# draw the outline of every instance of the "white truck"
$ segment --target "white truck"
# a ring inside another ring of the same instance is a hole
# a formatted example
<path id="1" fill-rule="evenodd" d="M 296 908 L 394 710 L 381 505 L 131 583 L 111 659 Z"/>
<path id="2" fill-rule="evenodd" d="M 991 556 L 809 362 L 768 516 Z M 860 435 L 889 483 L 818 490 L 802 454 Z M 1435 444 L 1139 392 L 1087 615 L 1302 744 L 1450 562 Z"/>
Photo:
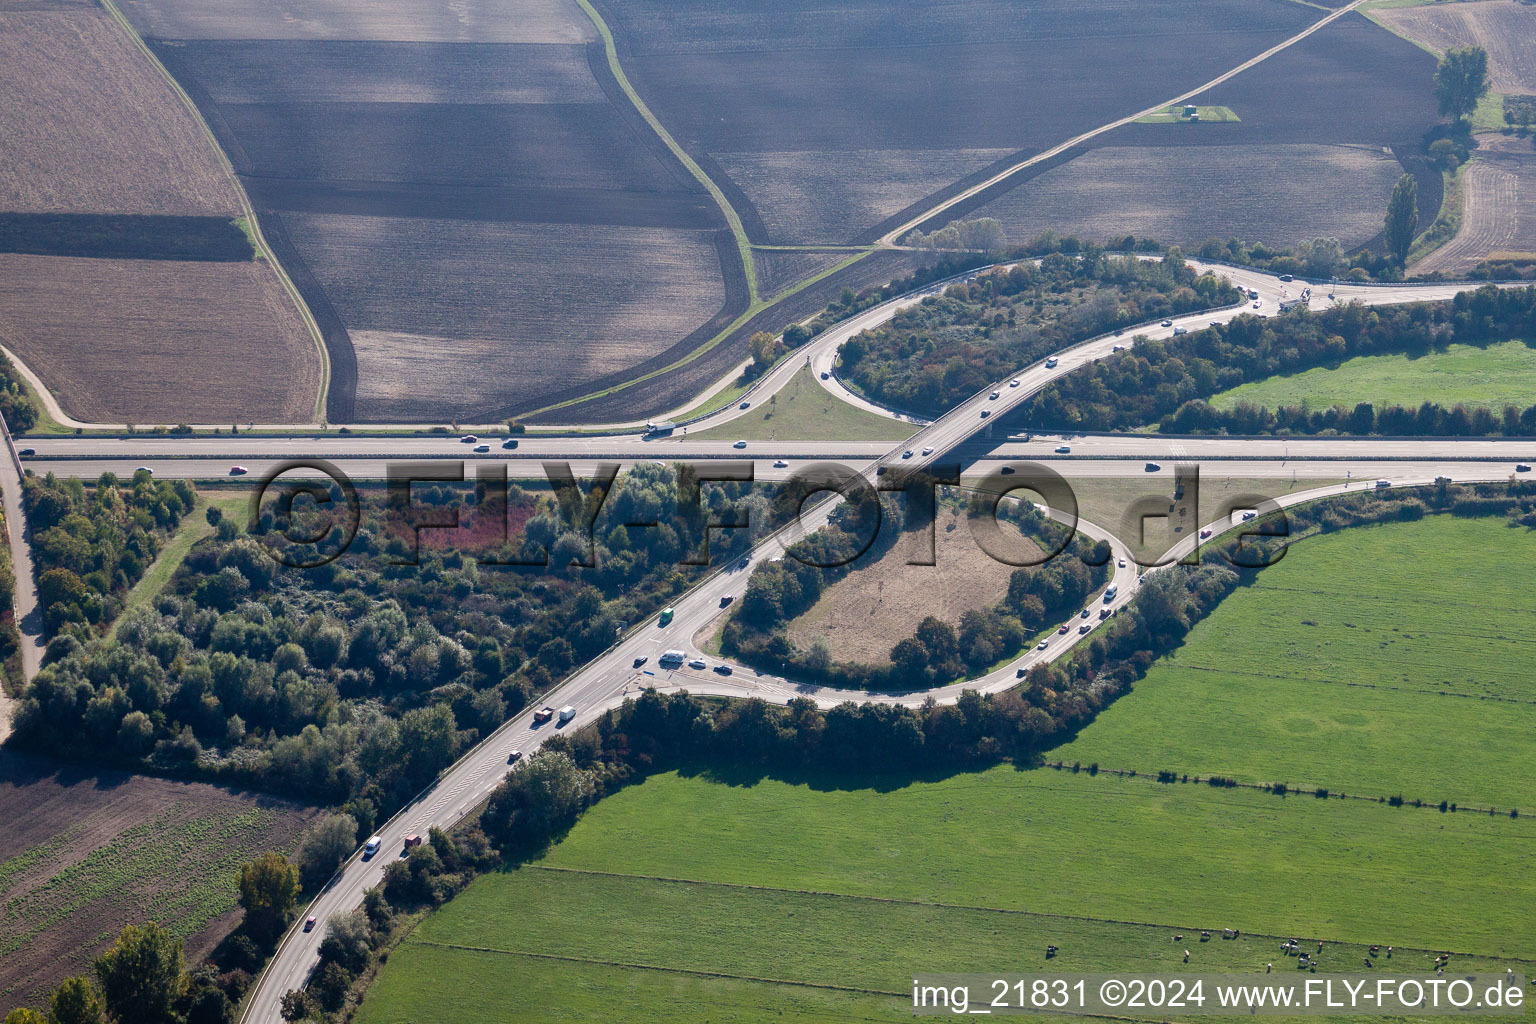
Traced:
<path id="1" fill-rule="evenodd" d="M 662 667 L 678 667 L 682 665 L 686 659 L 686 655 L 683 650 L 665 650 L 658 660 L 658 664 Z"/>
<path id="2" fill-rule="evenodd" d="M 576 713 L 576 708 L 570 705 L 566 705 L 560 709 L 558 719 L 560 724 L 567 723 L 575 717 Z"/>

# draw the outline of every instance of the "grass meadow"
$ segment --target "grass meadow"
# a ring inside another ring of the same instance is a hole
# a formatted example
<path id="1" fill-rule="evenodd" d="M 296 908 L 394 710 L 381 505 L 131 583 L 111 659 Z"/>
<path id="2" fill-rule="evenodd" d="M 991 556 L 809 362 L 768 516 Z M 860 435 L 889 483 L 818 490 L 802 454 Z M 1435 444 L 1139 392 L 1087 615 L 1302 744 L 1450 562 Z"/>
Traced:
<path id="1" fill-rule="evenodd" d="M 1488 346 L 1453 345 L 1444 350 L 1417 357 L 1400 354 L 1355 357 L 1332 367 L 1318 367 L 1299 373 L 1251 382 L 1214 396 L 1210 401 L 1216 408 L 1229 409 L 1242 402 L 1273 409 L 1283 405 L 1296 406 L 1305 402 L 1313 410 L 1340 404 L 1351 407 L 1360 402 L 1372 402 L 1378 407 L 1397 405 L 1414 408 L 1429 400 L 1448 408 L 1458 403 L 1502 409 L 1505 405 L 1528 406 L 1536 395 L 1536 349 L 1521 341 L 1509 341 Z"/>
<path id="2" fill-rule="evenodd" d="M 917 431 L 917 426 L 863 410 L 844 402 L 822 387 L 809 369 L 801 369 L 781 391 L 753 406 L 749 414 L 724 425 L 693 435 L 699 438 L 736 438 L 748 440 L 792 440 L 897 441 L 907 438 Z"/>
<path id="3" fill-rule="evenodd" d="M 358 1018 L 365 1024 L 404 1024 L 451 1005 L 457 1018 L 490 1021 L 604 1020 L 621 1003 L 629 1021 L 890 1020 L 910 1013 L 906 998 L 914 971 L 1209 972 L 1295 969 L 1277 947 L 1288 936 L 1325 943 L 1320 971 L 1360 971 L 1370 943 L 1397 947 L 1374 971 L 1428 974 L 1433 951 L 1455 950 L 1457 969 L 1536 968 L 1535 880 L 1527 869 L 1536 831 L 1531 738 L 1536 696 L 1522 629 L 1536 605 L 1525 584 L 1536 564 L 1536 544 L 1499 520 L 1433 517 L 1418 523 L 1359 528 L 1307 538 L 1198 626 L 1181 648 L 1070 743 L 1047 754 L 1081 770 L 1005 766 L 926 779 L 704 771 L 660 774 L 604 800 L 537 863 L 482 878 L 422 925 L 392 957 Z M 1332 797 L 1156 780 L 1158 770 L 1330 787 Z M 1394 796 L 1500 808 L 1498 814 L 1396 805 L 1375 798 Z M 1237 941 L 1221 940 L 1221 927 L 1241 929 Z"/>

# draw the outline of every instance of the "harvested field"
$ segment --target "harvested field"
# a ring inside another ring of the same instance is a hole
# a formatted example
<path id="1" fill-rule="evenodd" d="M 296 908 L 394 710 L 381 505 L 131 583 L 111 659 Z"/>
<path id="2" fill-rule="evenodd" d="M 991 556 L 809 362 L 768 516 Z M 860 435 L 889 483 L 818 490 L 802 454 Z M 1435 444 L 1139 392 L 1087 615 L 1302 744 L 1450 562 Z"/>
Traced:
<path id="1" fill-rule="evenodd" d="M 788 244 L 839 243 L 849 241 L 850 229 L 878 224 L 956 181 L 989 167 L 1011 154 L 1012 149 L 959 149 L 955 150 L 884 150 L 715 153 L 714 159 L 751 200 L 773 241 Z"/>
<path id="2" fill-rule="evenodd" d="M 770 297 L 808 277 L 814 276 L 848 257 L 850 253 L 845 252 L 787 251 L 759 250 L 752 253 L 761 295 Z"/>
<path id="3" fill-rule="evenodd" d="M 476 0 L 439 4 L 423 4 L 402 0 L 282 0 L 255 2 L 248 0 L 123 0 L 124 12 L 144 36 L 178 39 L 336 39 L 429 42 L 581 44 L 595 36 L 578 6 L 570 0 Z"/>
<path id="4" fill-rule="evenodd" d="M 1460 173 L 1463 204 L 1461 225 L 1454 237 L 1413 265 L 1415 273 L 1439 271 L 1452 275 L 1463 273 L 1495 253 L 1536 253 L 1536 153 L 1527 140 L 1494 135 L 1481 137 L 1477 158 Z"/>
<path id="5" fill-rule="evenodd" d="M 289 214 L 284 216 L 298 249 L 349 327 L 358 362 L 358 416 L 373 419 L 492 419 L 583 381 L 595 379 L 667 350 L 709 318 L 724 300 L 712 236 L 706 233 L 607 227 Z"/>
<path id="6" fill-rule="evenodd" d="M 735 263 L 722 266 L 716 236 L 723 222 L 711 201 L 610 84 L 597 78 L 586 47 L 590 26 L 574 3 L 453 5 L 441 10 L 305 1 L 256 14 L 254 4 L 197 5 L 149 1 L 133 14 L 173 73 L 186 84 L 243 175 L 265 229 L 323 324 L 334 370 L 327 408 L 332 420 L 493 418 L 531 407 L 712 335 L 729 297 L 733 315 L 746 291 Z M 276 26 L 267 15 L 296 19 Z"/>
<path id="7" fill-rule="evenodd" d="M 1148 4 L 1111 0 L 1090 3 L 972 0 L 917 8 L 891 0 L 868 0 L 831 7 L 810 2 L 740 5 L 727 11 L 707 1 L 611 0 L 605 6 L 636 88 L 689 151 L 724 168 L 757 211 L 746 219 L 757 240 L 847 241 L 869 233 L 892 203 L 916 201 L 924 188 L 937 193 L 992 161 L 976 151 L 1033 152 L 1197 84 L 1292 34 L 1314 17 L 1315 9 L 1279 1 Z M 1169 47 L 1186 56 L 1176 62 L 1164 58 Z"/>
<path id="8" fill-rule="evenodd" d="M 0 137 L 0 210 L 11 212 L 235 215 L 241 207 L 208 139 L 179 98 L 114 21 L 95 5 L 19 11 L 0 5 Z"/>
<path id="9" fill-rule="evenodd" d="M 858 291 L 870 287 L 878 287 L 912 274 L 916 265 L 914 254 L 888 250 L 870 254 L 843 271 L 821 281 L 753 317 L 713 350 L 673 372 L 576 406 L 569 407 L 545 417 L 545 421 L 569 424 L 617 422 L 630 422 L 644 416 L 678 408 L 680 395 L 696 395 L 728 373 L 733 373 L 747 355 L 746 343 L 751 334 L 759 330 L 778 332 L 787 324 L 814 316 L 838 296 L 843 286 Z M 654 366 L 666 365 L 658 358 Z"/>
<path id="10" fill-rule="evenodd" d="M 1223 146 L 1104 146 L 1049 170 L 978 209 L 977 215 L 999 218 L 1012 238 L 1028 238 L 1048 228 L 1092 238 L 1111 238 L 1129 233 L 1189 245 L 1214 237 L 1234 237 L 1284 246 L 1321 236 L 1338 237 L 1347 247 L 1362 244 L 1380 232 L 1384 206 L 1402 169 L 1396 160 L 1375 147 L 1301 144 L 1279 145 L 1250 144 Z"/>
<path id="11" fill-rule="evenodd" d="M 1223 126 L 1235 142 L 1365 144 L 1379 146 L 1419 146 L 1425 131 L 1440 120 L 1431 85 L 1436 61 L 1430 54 L 1353 12 L 1311 36 L 1199 97 L 1197 102 L 1228 106 L 1242 117 L 1241 124 Z M 1135 141 L 1166 142 L 1167 136 L 1138 134 Z M 1156 126 L 1133 126 L 1132 133 L 1160 132 Z M 1207 133 L 1190 133 L 1192 139 Z"/>
<path id="12" fill-rule="evenodd" d="M 280 419 L 304 423 L 312 418 L 321 375 L 320 358 L 290 299 L 266 264 L 87 259 L 0 254 L 0 341 L 46 380 L 67 412 L 82 419 L 110 422 L 227 422 Z"/>
<path id="13" fill-rule="evenodd" d="M 215 104 L 361 103 L 574 104 L 603 102 L 604 95 L 590 72 L 586 46 L 520 43 L 472 46 L 426 42 L 406 43 L 363 40 L 207 40 L 156 40 L 157 53 L 176 76 L 195 79 Z"/>
<path id="14" fill-rule="evenodd" d="M 1511 0 L 1479 0 L 1475 2 L 1440 4 L 1375 10 L 1373 15 L 1394 30 L 1439 52 L 1455 47 L 1478 46 L 1487 50 L 1492 90 L 1501 93 L 1536 93 L 1536 6 Z"/>
<path id="15" fill-rule="evenodd" d="M 314 811 L 266 796 L 114 772 L 87 772 L 0 750 L 0 813 L 7 825 L 0 833 L 0 1007 L 35 1003 L 42 992 L 69 974 L 89 973 L 89 963 L 125 924 L 156 920 L 186 940 L 190 959 L 210 950 L 236 923 L 236 878 L 240 862 L 268 849 L 291 852 Z"/>
<path id="16" fill-rule="evenodd" d="M 957 627 L 963 612 L 991 607 L 1006 597 L 1010 578 L 1017 567 L 995 561 L 976 544 L 963 512 L 940 510 L 935 533 L 936 566 L 906 565 L 912 554 L 905 537 L 876 561 L 862 565 L 824 592 L 816 604 L 789 624 L 786 633 L 799 648 L 808 650 L 817 638 L 827 641 L 839 662 L 888 666 L 893 645 L 914 633 L 921 620 L 932 615 Z M 1004 529 L 1017 536 L 1018 530 L 1005 524 Z M 1026 539 L 1025 548 L 1040 551 Z"/>
<path id="17" fill-rule="evenodd" d="M 1379 236 L 1385 200 L 1402 169 L 1395 152 L 1418 152 L 1424 132 L 1439 120 L 1429 82 L 1436 62 L 1428 53 L 1353 13 L 1195 99 L 1198 104 L 1230 107 L 1242 121 L 1174 130 L 1166 124 L 1130 124 L 1100 138 L 1103 146 L 1023 176 L 1010 187 L 990 191 L 949 212 L 948 216 L 998 216 L 1018 237 L 1047 226 L 1090 237 L 1136 233 L 1187 243 L 1234 236 L 1279 244 L 1330 234 L 1359 246 Z M 1420 177 L 1420 217 L 1432 219 L 1441 195 L 1440 175 L 1426 166 L 1412 168 Z"/>
<path id="18" fill-rule="evenodd" d="M 623 120 L 606 104 L 437 104 L 407 103 L 234 104 L 220 109 L 246 158 L 240 171 L 257 177 L 336 182 L 401 182 L 485 187 L 513 185 L 664 192 L 678 190 L 677 183 L 644 147 L 630 144 Z"/>

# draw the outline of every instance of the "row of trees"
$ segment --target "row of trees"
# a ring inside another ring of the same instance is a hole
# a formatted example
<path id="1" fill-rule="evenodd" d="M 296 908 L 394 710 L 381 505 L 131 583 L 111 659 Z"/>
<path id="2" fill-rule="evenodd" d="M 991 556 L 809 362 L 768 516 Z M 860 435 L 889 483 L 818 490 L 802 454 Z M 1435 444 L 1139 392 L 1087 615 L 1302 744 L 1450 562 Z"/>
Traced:
<path id="1" fill-rule="evenodd" d="M 1377 409 L 1371 402 L 1358 403 L 1352 408 L 1337 404 L 1316 411 L 1304 406 L 1280 406 L 1273 410 L 1242 401 L 1230 410 L 1215 409 L 1202 399 L 1185 403 L 1159 423 L 1159 432 L 1183 434 L 1224 433 L 1247 435 L 1274 433 L 1293 434 L 1410 435 L 1468 437 L 1495 435 L 1508 436 L 1536 436 L 1536 404 L 1522 409 L 1511 405 L 1498 410 L 1480 406 L 1470 408 L 1459 403 L 1448 409 L 1436 403 L 1426 401 L 1416 408 L 1393 405 Z"/>
<path id="2" fill-rule="evenodd" d="M 1022 415 L 1031 425 L 1063 429 L 1133 429 L 1165 419 L 1169 430 L 1179 426 L 1222 428 L 1223 423 L 1198 405 L 1185 412 L 1180 407 L 1252 381 L 1340 362 L 1353 356 L 1390 353 L 1426 354 L 1453 343 L 1481 344 L 1528 336 L 1536 329 L 1536 288 L 1500 289 L 1488 286 L 1439 303 L 1418 303 L 1372 308 L 1351 304 L 1316 312 L 1300 310 L 1275 318 L 1240 316 L 1230 322 L 1161 341 L 1144 341 L 1056 380 L 1028 403 Z M 1467 421 L 1502 431 L 1510 421 L 1497 413 L 1487 420 L 1466 411 Z M 1443 416 L 1442 430 L 1462 422 L 1452 409 Z M 1290 421 L 1292 428 L 1311 426 L 1311 416 Z M 1379 415 L 1372 413 L 1378 430 L 1383 425 Z"/>

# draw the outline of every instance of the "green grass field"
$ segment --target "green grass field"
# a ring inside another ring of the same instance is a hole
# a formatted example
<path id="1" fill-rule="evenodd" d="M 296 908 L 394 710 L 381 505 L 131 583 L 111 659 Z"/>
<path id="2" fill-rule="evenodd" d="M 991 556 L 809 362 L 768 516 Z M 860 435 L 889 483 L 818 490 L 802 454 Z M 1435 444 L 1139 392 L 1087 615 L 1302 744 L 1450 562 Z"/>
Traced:
<path id="1" fill-rule="evenodd" d="M 1314 410 L 1339 404 L 1351 407 L 1360 402 L 1373 402 L 1377 407 L 1397 405 L 1415 408 L 1425 401 L 1434 401 L 1448 408 L 1458 403 L 1502 409 L 1507 403 L 1523 408 L 1536 401 L 1536 349 L 1518 340 L 1482 347 L 1459 345 L 1417 358 L 1399 354 L 1355 357 L 1332 368 L 1324 367 L 1248 383 L 1214 396 L 1210 401 L 1215 408 L 1230 409 L 1242 401 L 1271 408 L 1305 402 Z"/>
<path id="2" fill-rule="evenodd" d="M 1004 767 L 932 782 L 839 789 L 839 781 L 729 780 L 663 774 L 604 801 L 538 866 L 482 878 L 419 928 L 393 956 L 358 1017 L 365 1024 L 418 1021 L 447 1006 L 455 1019 L 481 1021 L 606 1020 L 622 1000 L 628 1021 L 671 1021 L 689 999 L 701 1020 L 894 1020 L 904 1007 L 899 995 L 878 999 L 867 991 L 901 993 L 920 970 L 1261 971 L 1290 933 L 1329 943 L 1325 969 L 1356 969 L 1365 943 L 1392 943 L 1403 971 L 1424 969 L 1430 947 L 1476 952 L 1482 965 L 1496 968 L 1499 954 L 1533 953 L 1527 904 L 1536 887 L 1521 869 L 1536 827 L 1526 820 L 1437 812 L 1112 777 Z M 1242 940 L 1199 943 L 1195 928 L 1242 928 Z M 1044 944 L 1063 949 L 1047 966 Z"/>
<path id="3" fill-rule="evenodd" d="M 754 405 L 749 414 L 722 426 L 691 435 L 700 438 L 733 438 L 749 440 L 798 440 L 899 441 L 915 433 L 919 427 L 859 409 L 840 400 L 824 389 L 813 377 L 810 369 L 802 369 L 777 394 Z"/>
<path id="4" fill-rule="evenodd" d="M 1527 669 L 1536 647 L 1531 631 L 1536 595 L 1525 583 L 1536 564 L 1536 538 L 1497 519 L 1456 519 L 1437 515 L 1418 523 L 1359 528 L 1305 539 L 1197 626 L 1182 649 L 1158 663 L 1136 689 L 1051 757 L 1128 769 L 1229 775 L 1252 783 L 1280 781 L 1362 795 L 1416 798 L 1536 812 L 1536 675 Z"/>
<path id="5" fill-rule="evenodd" d="M 1050 759 L 1138 770 L 1139 776 L 1006 767 L 929 779 L 785 778 L 740 773 L 660 774 L 600 802 L 536 865 L 484 877 L 423 924 L 393 956 L 358 1018 L 364 1024 L 406 1024 L 451 1008 L 454 1019 L 482 1021 L 605 1021 L 621 1003 L 628 1021 L 893 1020 L 910 1013 L 904 996 L 916 971 L 1202 972 L 1295 968 L 1277 952 L 1282 936 L 1326 941 L 1322 970 L 1359 971 L 1369 943 L 1397 946 L 1392 973 L 1429 972 L 1431 950 L 1458 950 L 1458 968 L 1536 972 L 1536 879 L 1528 871 L 1536 802 L 1520 817 L 1475 813 L 1154 780 L 1159 769 L 1328 786 L 1333 790 L 1509 806 L 1532 792 L 1536 687 L 1522 629 L 1536 605 L 1525 584 L 1536 561 L 1536 544 L 1501 521 L 1438 518 L 1309 537 L 1196 628 L 1185 645 Z M 1242 929 L 1239 941 L 1220 940 L 1221 927 Z M 1059 944 L 1062 955 L 1046 964 L 1045 944 Z"/>

